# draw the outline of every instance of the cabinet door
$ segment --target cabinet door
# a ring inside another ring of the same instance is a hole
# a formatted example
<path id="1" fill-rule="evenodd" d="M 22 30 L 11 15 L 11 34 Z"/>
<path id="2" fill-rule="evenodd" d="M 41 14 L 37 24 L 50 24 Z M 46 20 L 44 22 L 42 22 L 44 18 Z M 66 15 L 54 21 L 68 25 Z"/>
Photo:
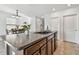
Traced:
<path id="1" fill-rule="evenodd" d="M 48 42 L 48 55 L 51 55 L 51 38 Z"/>
<path id="2" fill-rule="evenodd" d="M 46 45 L 45 45 L 41 47 L 38 51 L 33 54 L 34 55 L 46 55 Z"/>
<path id="3" fill-rule="evenodd" d="M 37 54 L 41 54 L 41 52 L 38 52 L 38 53 L 34 51 L 38 51 L 36 50 L 40 51 L 40 47 L 41 49 L 42 47 L 46 42 L 46 40 L 44 39 L 39 42 L 26 49 L 24 51 L 25 56 L 27 54 L 28 55 Z"/>
<path id="4" fill-rule="evenodd" d="M 46 45 L 44 45 L 41 49 L 41 55 L 46 55 Z"/>
<path id="5" fill-rule="evenodd" d="M 32 55 L 35 51 L 39 50 L 40 47 L 38 43 L 35 44 L 30 47 L 26 49 L 25 50 L 25 54 L 30 55 Z"/>
<path id="6" fill-rule="evenodd" d="M 55 33 L 54 36 L 54 52 L 56 50 L 57 46 L 57 33 Z"/>
<path id="7" fill-rule="evenodd" d="M 51 38 L 51 52 L 53 55 L 54 51 L 54 38 Z"/>
<path id="8" fill-rule="evenodd" d="M 34 55 L 40 55 L 39 51 L 38 51 L 33 54 Z"/>
<path id="9" fill-rule="evenodd" d="M 76 27 L 76 21 L 77 21 L 76 17 L 77 19 L 76 15 L 71 15 L 67 16 L 64 16 L 63 20 L 64 18 L 63 23 L 64 21 L 63 25 L 64 24 L 63 28 L 64 32 L 64 40 L 67 41 L 76 43 L 76 38 L 75 40 L 76 36 L 76 30 L 77 32 Z"/>

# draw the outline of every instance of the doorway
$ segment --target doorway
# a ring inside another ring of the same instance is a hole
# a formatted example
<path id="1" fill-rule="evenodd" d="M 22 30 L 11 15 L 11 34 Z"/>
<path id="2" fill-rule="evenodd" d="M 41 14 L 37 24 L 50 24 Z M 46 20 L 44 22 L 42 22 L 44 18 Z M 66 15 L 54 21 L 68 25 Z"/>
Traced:
<path id="1" fill-rule="evenodd" d="M 72 42 L 76 43 L 76 22 L 77 18 L 75 14 L 73 15 L 68 15 L 63 17 L 63 31 L 64 39 L 63 37 L 64 41 L 66 41 Z"/>
<path id="2" fill-rule="evenodd" d="M 60 18 L 58 17 L 53 17 L 55 18 L 51 18 L 50 22 L 50 26 L 52 31 L 57 31 L 58 35 L 57 36 L 58 41 L 60 38 Z"/>

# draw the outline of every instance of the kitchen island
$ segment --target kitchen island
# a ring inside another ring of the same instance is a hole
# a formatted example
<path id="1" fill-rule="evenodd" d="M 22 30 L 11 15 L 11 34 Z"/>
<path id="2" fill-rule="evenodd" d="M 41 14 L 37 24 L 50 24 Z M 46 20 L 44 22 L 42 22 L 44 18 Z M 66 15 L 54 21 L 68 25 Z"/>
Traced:
<path id="1" fill-rule="evenodd" d="M 52 32 L 44 34 L 36 33 L 29 33 L 29 35 L 24 34 L 26 33 L 16 34 L 6 35 L 6 40 L 4 40 L 6 47 L 7 55 L 13 55 L 11 54 L 18 55 L 52 55 L 56 49 L 57 45 L 56 46 L 57 42 L 56 44 L 57 36 L 57 31 L 52 31 Z"/>

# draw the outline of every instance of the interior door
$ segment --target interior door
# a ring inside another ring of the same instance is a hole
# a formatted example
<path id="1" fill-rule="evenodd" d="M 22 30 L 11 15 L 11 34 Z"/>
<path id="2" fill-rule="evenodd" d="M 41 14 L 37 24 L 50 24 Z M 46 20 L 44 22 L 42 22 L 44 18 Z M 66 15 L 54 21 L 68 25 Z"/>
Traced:
<path id="1" fill-rule="evenodd" d="M 64 40 L 67 41 L 72 42 L 76 42 L 76 38 L 75 40 L 76 36 L 76 15 L 71 15 L 67 16 L 64 16 L 63 22 L 64 26 L 63 28 L 64 30 Z"/>
<path id="2" fill-rule="evenodd" d="M 50 22 L 50 26 L 52 31 L 56 30 L 58 33 L 57 32 L 58 36 L 57 34 L 57 39 L 60 39 L 60 18 L 58 17 L 54 17 L 56 18 L 51 18 Z"/>

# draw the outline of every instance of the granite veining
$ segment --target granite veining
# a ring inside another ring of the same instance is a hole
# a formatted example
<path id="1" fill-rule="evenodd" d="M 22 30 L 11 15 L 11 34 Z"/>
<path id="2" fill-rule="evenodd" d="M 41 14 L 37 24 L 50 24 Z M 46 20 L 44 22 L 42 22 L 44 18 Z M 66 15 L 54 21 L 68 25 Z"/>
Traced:
<path id="1" fill-rule="evenodd" d="M 21 49 L 26 48 L 30 45 L 41 39 L 45 38 L 54 33 L 56 32 L 50 32 L 52 33 L 44 34 L 40 34 L 30 33 L 29 36 L 24 33 L 18 34 L 6 35 L 6 38 L 5 43 L 18 50 L 23 50 Z"/>

